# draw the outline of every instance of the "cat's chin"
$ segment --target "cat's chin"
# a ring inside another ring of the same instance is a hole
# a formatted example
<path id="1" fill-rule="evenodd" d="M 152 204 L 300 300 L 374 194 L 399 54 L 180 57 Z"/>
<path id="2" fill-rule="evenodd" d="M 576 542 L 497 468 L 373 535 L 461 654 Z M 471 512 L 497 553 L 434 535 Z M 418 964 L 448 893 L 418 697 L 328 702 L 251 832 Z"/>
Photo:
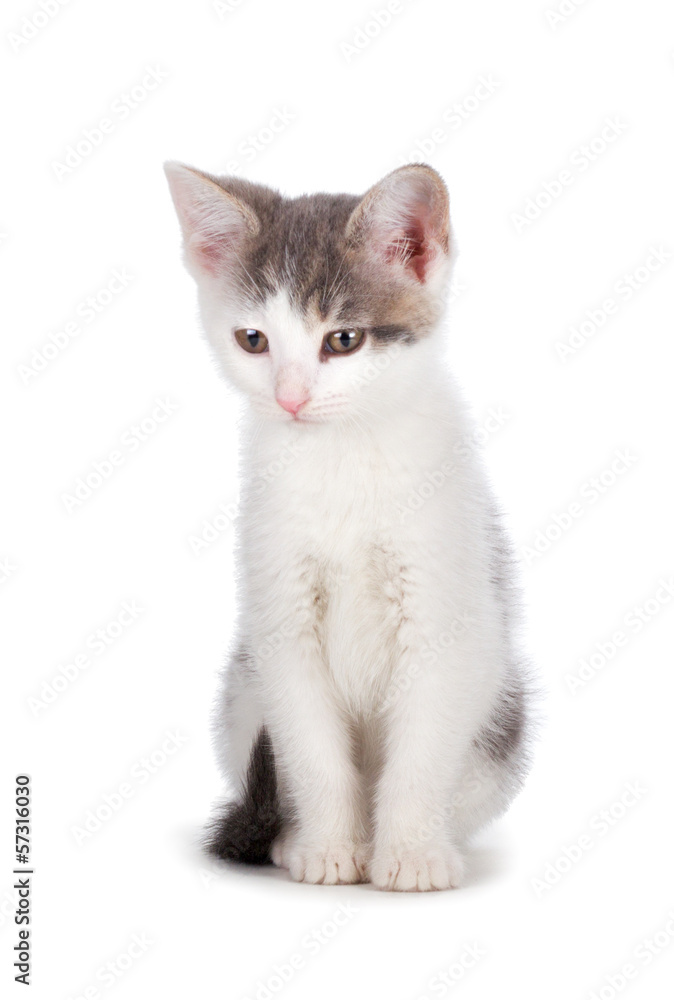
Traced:
<path id="1" fill-rule="evenodd" d="M 334 413 L 330 415 L 312 414 L 311 413 L 304 415 L 299 415 L 291 420 L 290 423 L 308 425 L 323 425 L 337 422 L 344 417 L 344 414 Z"/>
<path id="2" fill-rule="evenodd" d="M 279 413 L 265 409 L 256 408 L 257 414 L 268 422 L 279 426 L 296 427 L 300 426 L 305 427 L 327 426 L 345 422 L 348 417 L 348 411 L 344 410 L 329 412 L 331 413 L 313 412 L 301 413 L 294 415 Z"/>

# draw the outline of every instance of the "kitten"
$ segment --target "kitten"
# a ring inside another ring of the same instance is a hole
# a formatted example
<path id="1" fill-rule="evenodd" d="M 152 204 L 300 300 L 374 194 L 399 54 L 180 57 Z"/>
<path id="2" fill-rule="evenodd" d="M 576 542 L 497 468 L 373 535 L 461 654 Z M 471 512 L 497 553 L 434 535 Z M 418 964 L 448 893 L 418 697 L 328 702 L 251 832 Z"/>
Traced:
<path id="1" fill-rule="evenodd" d="M 435 170 L 421 163 L 396 169 L 362 196 L 320 194 L 287 200 L 274 190 L 234 177 L 215 177 L 173 162 L 165 167 L 183 233 L 185 264 L 197 283 L 203 325 L 221 370 L 247 401 L 241 451 L 242 489 L 238 521 L 240 625 L 215 722 L 221 762 L 237 796 L 211 828 L 210 851 L 223 858 L 284 866 L 294 880 L 327 884 L 367 881 L 388 891 L 444 889 L 460 885 L 464 868 L 461 846 L 469 834 L 505 810 L 522 783 L 527 763 L 528 681 L 512 637 L 514 615 L 509 551 L 481 465 L 470 447 L 472 428 L 443 364 L 441 320 L 453 256 L 447 189 Z"/>

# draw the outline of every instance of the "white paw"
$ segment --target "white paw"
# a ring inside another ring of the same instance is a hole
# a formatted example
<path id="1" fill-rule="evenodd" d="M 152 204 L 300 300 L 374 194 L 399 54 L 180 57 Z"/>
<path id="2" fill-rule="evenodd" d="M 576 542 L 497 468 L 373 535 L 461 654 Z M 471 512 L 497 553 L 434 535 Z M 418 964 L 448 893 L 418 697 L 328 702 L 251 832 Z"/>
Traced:
<path id="1" fill-rule="evenodd" d="M 349 842 L 330 842 L 320 845 L 309 845 L 295 839 L 291 836 L 280 836 L 273 844 L 271 853 L 272 861 L 276 866 L 288 869 L 292 880 L 324 885 L 350 884 L 366 881 L 367 858 L 365 848 L 357 844 Z"/>
<path id="2" fill-rule="evenodd" d="M 457 888 L 462 882 L 464 871 L 463 859 L 456 849 L 449 847 L 429 847 L 424 849 L 377 850 L 369 866 L 370 881 L 379 889 L 390 891 L 405 891 L 409 892 L 439 890 Z"/>

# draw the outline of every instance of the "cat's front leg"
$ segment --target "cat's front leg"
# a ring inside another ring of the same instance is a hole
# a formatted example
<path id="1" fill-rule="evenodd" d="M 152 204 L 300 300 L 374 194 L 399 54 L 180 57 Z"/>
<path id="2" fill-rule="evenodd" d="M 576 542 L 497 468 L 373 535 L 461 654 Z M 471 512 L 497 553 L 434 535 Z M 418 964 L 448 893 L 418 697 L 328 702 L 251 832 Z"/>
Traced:
<path id="1" fill-rule="evenodd" d="M 456 661 L 422 666 L 414 654 L 415 645 L 410 645 L 399 666 L 398 681 L 394 681 L 381 717 L 382 730 L 386 733 L 387 753 L 376 792 L 374 845 L 369 868 L 370 881 L 382 890 L 423 891 L 455 888 L 461 884 L 464 873 L 463 858 L 454 841 L 449 808 L 452 788 L 460 769 L 469 740 L 470 697 L 466 691 L 465 665 Z"/>
<path id="2" fill-rule="evenodd" d="M 354 762 L 349 728 L 339 709 L 317 642 L 310 636 L 301 636 L 284 644 L 274 655 L 267 684 L 267 721 L 279 768 L 285 808 L 289 814 L 282 833 L 272 847 L 272 859 L 276 865 L 287 868 L 293 880 L 324 884 L 355 883 L 366 879 L 366 834 L 362 782 Z"/>

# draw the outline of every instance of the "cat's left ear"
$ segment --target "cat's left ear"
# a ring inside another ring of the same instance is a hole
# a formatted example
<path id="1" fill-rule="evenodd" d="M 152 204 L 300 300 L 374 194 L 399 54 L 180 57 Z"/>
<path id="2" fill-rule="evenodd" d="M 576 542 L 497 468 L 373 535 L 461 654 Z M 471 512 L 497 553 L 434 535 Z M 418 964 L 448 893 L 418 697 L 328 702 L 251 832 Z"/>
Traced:
<path id="1" fill-rule="evenodd" d="M 433 168 L 424 164 L 413 164 L 398 169 L 389 174 L 367 192 L 352 214 L 347 227 L 346 237 L 353 246 L 366 248 L 378 258 L 406 275 L 421 283 L 427 282 L 438 266 L 447 261 L 450 249 L 449 232 L 449 195 L 443 180 Z"/>
<path id="2" fill-rule="evenodd" d="M 245 241 L 259 231 L 260 225 L 258 218 L 251 208 L 238 198 L 226 191 L 215 179 L 192 168 L 176 162 L 167 162 L 164 167 L 173 200 L 183 233 L 185 262 L 196 278 L 201 271 L 216 275 L 224 272 L 235 263 Z"/>

